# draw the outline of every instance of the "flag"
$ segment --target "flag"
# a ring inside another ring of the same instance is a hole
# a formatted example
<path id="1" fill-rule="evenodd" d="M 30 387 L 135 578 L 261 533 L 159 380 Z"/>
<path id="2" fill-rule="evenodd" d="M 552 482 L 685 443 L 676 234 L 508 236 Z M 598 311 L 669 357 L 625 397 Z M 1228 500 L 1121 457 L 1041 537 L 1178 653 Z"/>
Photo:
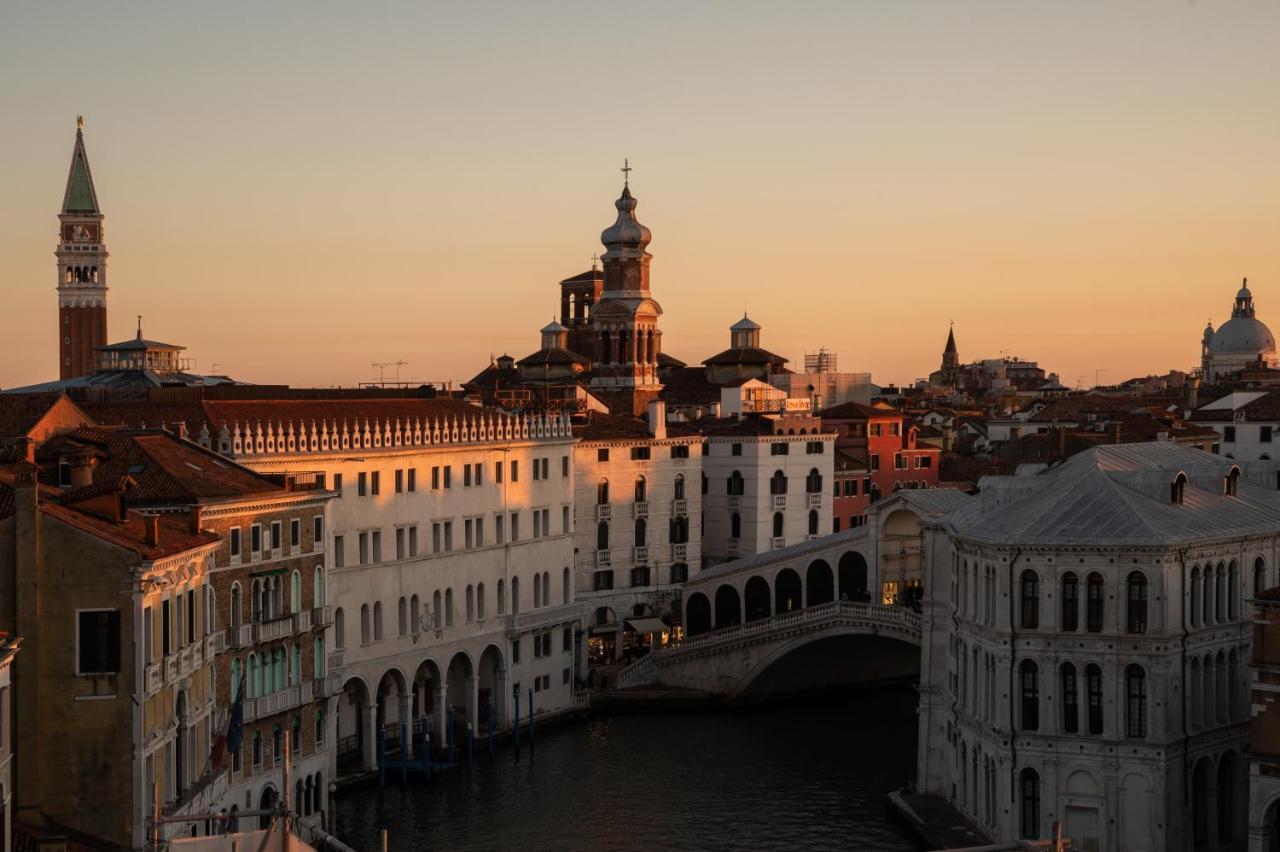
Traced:
<path id="1" fill-rule="evenodd" d="M 215 771 L 220 770 L 225 764 L 229 755 L 237 751 L 241 746 L 243 739 L 243 705 L 245 689 L 245 680 L 243 675 L 236 691 L 236 697 L 232 704 L 226 729 L 218 734 L 213 745 L 211 760 L 212 765 Z"/>

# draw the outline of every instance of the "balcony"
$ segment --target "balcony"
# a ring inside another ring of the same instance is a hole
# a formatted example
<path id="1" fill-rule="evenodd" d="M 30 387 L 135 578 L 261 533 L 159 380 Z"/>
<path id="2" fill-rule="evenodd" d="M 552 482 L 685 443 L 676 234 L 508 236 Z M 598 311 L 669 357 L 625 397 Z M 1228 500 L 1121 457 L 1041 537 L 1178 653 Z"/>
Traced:
<path id="1" fill-rule="evenodd" d="M 785 537 L 773 537 L 771 540 L 771 545 L 772 549 L 780 549 L 786 547 L 786 541 Z"/>
<path id="2" fill-rule="evenodd" d="M 327 670 L 332 673 L 341 671 L 344 664 L 344 651 L 339 650 L 331 652 L 327 655 Z"/>
<path id="3" fill-rule="evenodd" d="M 294 629 L 294 619 L 292 615 L 281 616 L 268 621 L 256 622 L 252 624 L 252 641 L 256 644 L 284 638 L 290 636 Z"/>
<path id="4" fill-rule="evenodd" d="M 606 521 L 611 520 L 612 510 L 611 504 L 597 504 L 596 509 L 596 521 Z"/>
<path id="5" fill-rule="evenodd" d="M 596 550 L 596 559 L 595 559 L 597 567 L 606 567 L 612 565 L 611 550 L 608 549 Z"/>
<path id="6" fill-rule="evenodd" d="M 144 682 L 144 688 L 146 693 L 150 694 L 158 691 L 163 682 L 162 673 L 162 665 L 158 664 L 150 664 L 145 667 Z"/>
<path id="7" fill-rule="evenodd" d="M 672 509 L 673 514 L 678 515 L 684 515 L 688 513 L 688 499 L 677 499 L 673 500 Z"/>
<path id="8" fill-rule="evenodd" d="M 821 509 L 822 505 L 822 493 L 810 493 L 808 496 L 808 509 Z"/>
<path id="9" fill-rule="evenodd" d="M 333 606 L 321 606 L 311 609 L 311 619 L 313 628 L 323 628 L 333 625 Z"/>
<path id="10" fill-rule="evenodd" d="M 776 511 L 781 510 L 785 510 L 787 505 L 787 494 L 774 494 L 772 497 L 772 508 Z"/>
<path id="11" fill-rule="evenodd" d="M 295 635 L 309 632 L 312 627 L 312 610 L 303 610 L 291 616 L 293 623 L 293 632 Z"/>
<path id="12" fill-rule="evenodd" d="M 513 635 L 520 632 L 539 629 L 573 620 L 580 620 L 583 614 L 583 605 L 577 602 L 558 606 L 538 609 L 531 612 L 514 614 L 503 616 L 508 635 Z"/>
<path id="13" fill-rule="evenodd" d="M 672 544 L 672 561 L 682 562 L 687 560 L 687 553 L 688 547 L 687 543 Z"/>
<path id="14" fill-rule="evenodd" d="M 313 695 L 317 698 L 323 698 L 335 695 L 340 691 L 341 685 L 337 676 L 332 675 L 328 676 L 313 678 L 312 687 Z"/>
<path id="15" fill-rule="evenodd" d="M 227 636 L 226 631 L 217 631 L 204 638 L 204 647 L 203 652 L 205 659 L 211 659 L 219 655 L 225 651 L 226 647 L 226 640 Z"/>
<path id="16" fill-rule="evenodd" d="M 649 516 L 649 505 L 648 501 L 637 501 L 633 503 L 635 518 L 644 518 Z"/>
<path id="17" fill-rule="evenodd" d="M 730 538 L 728 541 L 728 554 L 731 556 L 736 556 L 740 555 L 741 549 L 740 538 Z"/>
<path id="18" fill-rule="evenodd" d="M 275 692 L 244 702 L 244 722 L 248 723 L 293 709 L 312 700 L 313 692 L 313 681 L 306 681 Z"/>
<path id="19" fill-rule="evenodd" d="M 226 643 L 228 648 L 242 648 L 252 644 L 252 624 L 241 624 L 239 625 L 234 625 L 227 630 L 227 636 Z"/>
<path id="20" fill-rule="evenodd" d="M 741 495 L 728 495 L 728 508 L 732 510 L 740 509 L 741 505 Z"/>
<path id="21" fill-rule="evenodd" d="M 633 548 L 633 561 L 641 563 L 648 561 L 648 546 L 638 546 Z"/>

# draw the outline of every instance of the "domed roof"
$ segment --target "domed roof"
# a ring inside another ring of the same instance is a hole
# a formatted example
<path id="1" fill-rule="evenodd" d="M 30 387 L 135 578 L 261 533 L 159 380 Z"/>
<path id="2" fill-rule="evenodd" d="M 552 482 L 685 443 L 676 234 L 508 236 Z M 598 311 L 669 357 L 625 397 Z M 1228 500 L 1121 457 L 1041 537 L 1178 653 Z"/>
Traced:
<path id="1" fill-rule="evenodd" d="M 1251 354 L 1274 353 L 1276 346 L 1273 334 L 1264 323 L 1251 316 L 1233 316 L 1214 333 L 1209 347 L 1213 353 Z"/>
<path id="2" fill-rule="evenodd" d="M 637 221 L 635 215 L 637 200 L 630 194 L 629 185 L 625 185 L 622 193 L 615 203 L 618 213 L 614 224 L 601 233 L 601 242 L 608 248 L 622 247 L 644 249 L 652 239 L 651 230 Z"/>
<path id="3" fill-rule="evenodd" d="M 569 329 L 564 326 L 554 319 L 550 323 L 541 329 L 541 334 L 552 334 L 556 333 L 567 332 Z"/>

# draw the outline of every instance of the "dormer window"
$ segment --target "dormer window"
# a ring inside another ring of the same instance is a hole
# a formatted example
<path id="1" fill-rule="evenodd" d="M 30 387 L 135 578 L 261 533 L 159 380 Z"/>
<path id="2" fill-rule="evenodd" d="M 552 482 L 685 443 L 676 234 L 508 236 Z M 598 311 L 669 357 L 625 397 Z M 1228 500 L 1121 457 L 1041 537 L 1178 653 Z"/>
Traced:
<path id="1" fill-rule="evenodd" d="M 1181 505 L 1184 501 L 1184 491 L 1187 480 L 1185 473 L 1179 473 L 1176 477 L 1171 485 L 1171 504 L 1176 505 Z"/>
<path id="2" fill-rule="evenodd" d="M 1233 466 L 1229 473 L 1224 479 L 1224 492 L 1225 496 L 1236 496 L 1238 488 L 1238 482 L 1240 471 L 1238 467 Z"/>

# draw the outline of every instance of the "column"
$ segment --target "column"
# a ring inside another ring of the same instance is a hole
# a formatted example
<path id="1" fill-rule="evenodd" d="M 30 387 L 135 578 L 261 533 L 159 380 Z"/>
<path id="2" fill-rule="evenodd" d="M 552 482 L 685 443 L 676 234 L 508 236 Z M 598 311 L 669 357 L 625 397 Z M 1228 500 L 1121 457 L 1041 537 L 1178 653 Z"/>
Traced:
<path id="1" fill-rule="evenodd" d="M 407 692 L 399 696 L 398 718 L 401 724 L 402 738 L 401 748 L 406 750 L 407 757 L 413 758 L 413 721 L 411 713 L 411 695 Z"/>
<path id="2" fill-rule="evenodd" d="M 494 722 L 495 730 L 505 730 L 509 716 L 508 705 L 510 699 L 507 672 L 507 668 L 501 667 L 496 670 L 494 693 L 492 699 L 494 710 Z"/>
<path id="3" fill-rule="evenodd" d="M 478 701 L 478 678 L 473 675 L 465 679 L 465 690 L 466 722 L 470 723 L 472 730 L 478 734 L 479 730 Z"/>
<path id="4" fill-rule="evenodd" d="M 365 771 L 376 771 L 378 758 L 377 749 L 376 715 L 377 709 L 375 704 L 369 704 L 361 705 L 360 710 L 361 717 L 360 722 L 363 732 L 363 767 Z"/>
<path id="5" fill-rule="evenodd" d="M 446 701 L 446 688 L 443 682 L 436 684 L 433 680 L 433 717 L 431 734 L 433 746 L 438 749 L 443 748 L 446 742 L 447 730 Z"/>

